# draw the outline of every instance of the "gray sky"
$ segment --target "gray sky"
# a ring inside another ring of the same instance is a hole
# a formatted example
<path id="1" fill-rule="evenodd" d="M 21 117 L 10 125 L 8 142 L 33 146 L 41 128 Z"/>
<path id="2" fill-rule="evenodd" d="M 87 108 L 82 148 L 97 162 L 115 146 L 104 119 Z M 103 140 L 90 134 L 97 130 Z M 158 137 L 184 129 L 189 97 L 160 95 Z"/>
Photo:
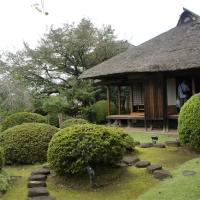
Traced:
<path id="1" fill-rule="evenodd" d="M 45 10 L 49 12 L 49 15 L 47 16 L 39 12 L 30 5 L 37 3 L 41 4 L 41 0 L 0 0 L 0 20 L 1 24 L 0 41 L 0 50 L 16 50 L 22 47 L 22 42 L 25 41 L 29 43 L 33 48 L 45 32 L 46 28 L 52 24 L 58 26 L 64 23 L 70 23 L 74 22 L 78 23 L 83 17 L 89 18 L 97 27 L 101 27 L 104 24 L 110 24 L 115 30 L 115 32 L 119 39 L 125 39 L 135 45 L 140 44 L 151 38 L 176 26 L 178 19 L 183 7 L 185 7 L 200 15 L 200 0 L 44 0 Z"/>

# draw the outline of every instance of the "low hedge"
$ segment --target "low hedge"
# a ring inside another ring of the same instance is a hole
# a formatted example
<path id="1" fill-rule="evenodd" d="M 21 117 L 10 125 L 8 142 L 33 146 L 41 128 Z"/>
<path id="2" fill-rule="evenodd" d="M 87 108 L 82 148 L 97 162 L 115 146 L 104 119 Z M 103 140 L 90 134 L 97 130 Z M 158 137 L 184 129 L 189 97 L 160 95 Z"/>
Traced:
<path id="1" fill-rule="evenodd" d="M 3 148 L 0 148 L 0 171 L 1 171 L 4 165 L 5 161 L 4 153 Z"/>
<path id="2" fill-rule="evenodd" d="M 38 162 L 44 162 L 46 161 L 48 145 L 52 137 L 58 130 L 58 128 L 52 126 L 47 124 L 37 123 L 23 123 L 25 124 L 18 125 L 14 127 L 10 128 L 3 132 L 0 136 L 0 144 L 3 148 L 4 149 L 5 159 L 7 164 L 30 164 Z"/>
<path id="3" fill-rule="evenodd" d="M 1 124 L 2 126 L 2 131 L 6 130 L 7 129 L 23 123 L 36 122 L 41 123 L 45 123 L 47 122 L 46 117 L 43 116 L 39 114 L 27 112 L 18 112 L 20 113 L 16 113 L 9 116 L 5 118 Z"/>
<path id="4" fill-rule="evenodd" d="M 66 120 L 62 123 L 60 128 L 65 128 L 73 125 L 80 124 L 86 124 L 89 122 L 87 120 L 79 118 L 70 118 L 72 119 L 68 119 Z"/>
<path id="5" fill-rule="evenodd" d="M 127 149 L 130 150 L 134 149 L 133 143 L 133 139 L 122 131 L 122 129 L 110 128 L 103 126 L 91 124 L 83 124 L 81 125 L 75 125 L 61 130 L 54 135 L 49 145 L 48 152 L 48 161 L 52 169 L 59 174 L 75 174 L 84 172 L 86 166 L 90 165 L 94 168 L 98 165 L 111 165 L 121 160 Z"/>
<path id="6" fill-rule="evenodd" d="M 183 145 L 187 146 L 196 150 L 200 151 L 200 106 L 200 93 L 198 93 L 191 97 L 183 106 L 180 111 L 178 121 L 178 129 L 179 137 Z"/>
<path id="7" fill-rule="evenodd" d="M 9 186 L 10 177 L 9 176 L 6 172 L 2 170 L 0 173 L 0 193 L 2 194 L 6 192 Z"/>

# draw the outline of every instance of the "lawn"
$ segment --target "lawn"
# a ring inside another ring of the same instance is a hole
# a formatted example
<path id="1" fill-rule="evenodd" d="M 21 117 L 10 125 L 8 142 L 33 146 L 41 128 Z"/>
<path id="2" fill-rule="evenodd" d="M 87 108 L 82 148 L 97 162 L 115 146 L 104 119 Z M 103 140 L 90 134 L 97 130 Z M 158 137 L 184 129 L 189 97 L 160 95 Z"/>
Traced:
<path id="1" fill-rule="evenodd" d="M 138 169 L 134 167 L 129 167 L 127 168 L 119 169 L 108 170 L 104 170 L 105 174 L 100 176 L 97 171 L 97 182 L 99 187 L 95 188 L 91 188 L 89 184 L 89 179 L 87 176 L 83 177 L 78 177 L 74 178 L 66 177 L 63 180 L 53 175 L 48 178 L 48 189 L 52 197 L 53 195 L 58 200 L 64 200 L 68 199 L 73 200 L 81 199 L 86 200 L 123 200 L 136 200 L 140 195 L 144 194 L 150 190 L 158 187 L 163 184 L 159 181 L 155 179 L 147 173 L 145 169 Z M 177 169 L 184 163 L 198 156 L 182 148 L 169 147 L 165 149 L 150 148 L 146 149 L 136 148 L 136 151 L 140 159 L 146 159 L 153 163 L 158 163 L 162 164 L 164 168 L 168 169 L 172 172 Z M 32 166 L 6 167 L 6 171 L 13 176 L 19 176 L 11 186 L 6 194 L 2 198 L 2 200 L 11 200 L 26 199 L 27 191 L 26 185 L 27 183 L 27 179 L 33 169 L 39 167 L 39 165 Z M 129 133 L 135 140 L 143 142 L 147 142 L 151 141 L 151 134 L 141 133 Z M 163 135 L 159 135 L 159 140 L 160 142 L 176 138 L 174 137 L 161 134 Z M 160 200 L 160 198 L 157 199 L 152 197 L 152 199 L 156 200 Z M 176 180 L 176 176 L 170 181 Z M 141 196 L 140 198 L 146 198 Z"/>

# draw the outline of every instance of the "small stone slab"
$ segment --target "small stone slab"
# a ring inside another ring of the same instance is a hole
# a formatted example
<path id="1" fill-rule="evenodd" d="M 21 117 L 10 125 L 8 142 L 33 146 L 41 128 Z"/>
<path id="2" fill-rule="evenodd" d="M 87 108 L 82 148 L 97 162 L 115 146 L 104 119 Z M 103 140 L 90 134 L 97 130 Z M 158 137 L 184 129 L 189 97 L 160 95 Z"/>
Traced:
<path id="1" fill-rule="evenodd" d="M 189 170 L 185 170 L 181 173 L 185 176 L 192 176 L 196 175 L 196 172 L 194 171 Z"/>
<path id="2" fill-rule="evenodd" d="M 141 145 L 140 144 L 140 142 L 138 141 L 134 141 L 134 145 L 137 146 Z"/>
<path id="3" fill-rule="evenodd" d="M 47 196 L 41 196 L 37 197 L 29 197 L 28 200 L 57 200 L 53 197 Z"/>
<path id="4" fill-rule="evenodd" d="M 158 164 L 152 164 L 153 165 L 149 165 L 147 168 L 147 170 L 149 173 L 153 173 L 155 170 L 161 170 L 162 169 L 162 165 Z"/>
<path id="5" fill-rule="evenodd" d="M 46 187 L 37 187 L 33 188 L 29 188 L 28 193 L 28 197 L 32 197 L 45 196 L 49 196 L 49 192 L 47 191 Z"/>
<path id="6" fill-rule="evenodd" d="M 45 181 L 29 181 L 27 186 L 29 187 L 27 188 L 40 187 L 46 187 L 47 185 Z"/>
<path id="7" fill-rule="evenodd" d="M 124 156 L 122 161 L 128 165 L 133 165 L 139 161 L 141 160 L 136 156 Z"/>
<path id="8" fill-rule="evenodd" d="M 47 177 L 46 175 L 33 175 L 29 177 L 29 181 L 46 181 Z"/>
<path id="9" fill-rule="evenodd" d="M 167 141 L 164 143 L 168 146 L 176 147 L 180 147 L 180 141 L 176 140 L 174 141 Z"/>
<path id="10" fill-rule="evenodd" d="M 119 162 L 121 163 L 117 163 L 113 166 L 118 167 L 127 167 L 127 164 L 123 162 Z"/>
<path id="11" fill-rule="evenodd" d="M 161 169 L 163 170 L 157 170 L 153 172 L 153 176 L 158 179 L 162 180 L 166 178 L 172 177 L 171 173 L 169 171 L 165 170 Z"/>
<path id="12" fill-rule="evenodd" d="M 40 168 L 42 169 L 37 169 L 32 172 L 32 175 L 49 175 L 50 174 L 50 170 L 46 168 Z"/>
<path id="13" fill-rule="evenodd" d="M 166 145 L 162 143 L 156 143 L 158 144 L 154 144 L 154 147 L 159 148 L 166 148 Z"/>
<path id="14" fill-rule="evenodd" d="M 153 144 L 151 143 L 141 143 L 140 146 L 142 148 L 148 148 L 153 147 Z"/>
<path id="15" fill-rule="evenodd" d="M 145 168 L 151 164 L 149 161 L 139 161 L 134 165 L 138 168 Z"/>

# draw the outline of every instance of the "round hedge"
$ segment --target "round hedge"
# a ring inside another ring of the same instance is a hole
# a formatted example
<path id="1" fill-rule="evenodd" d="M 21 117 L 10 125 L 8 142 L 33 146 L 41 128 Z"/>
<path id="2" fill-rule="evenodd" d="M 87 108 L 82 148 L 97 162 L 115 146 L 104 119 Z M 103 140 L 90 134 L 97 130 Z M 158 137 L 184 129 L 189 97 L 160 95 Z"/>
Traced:
<path id="1" fill-rule="evenodd" d="M 48 161 L 51 167 L 56 173 L 61 174 L 74 174 L 81 173 L 85 171 L 85 167 L 89 165 L 95 168 L 95 166 L 100 165 L 109 165 L 120 161 L 127 149 L 134 149 L 133 143 L 133 139 L 122 131 L 121 129 L 114 128 L 110 128 L 103 126 L 91 124 L 84 124 L 82 125 L 75 125 L 61 130 L 53 136 L 52 140 L 49 144 L 48 153 Z"/>
<path id="2" fill-rule="evenodd" d="M 2 131 L 3 131 L 7 129 L 23 123 L 28 123 L 35 122 L 42 123 L 46 123 L 46 117 L 43 116 L 39 114 L 27 112 L 18 112 L 20 113 L 16 113 L 9 116 L 5 118 L 5 120 L 1 123 L 2 127 Z"/>
<path id="3" fill-rule="evenodd" d="M 98 123 L 102 123 L 106 122 L 106 117 L 108 114 L 108 101 L 106 100 L 102 100 L 100 101 L 99 101 L 92 105 L 93 110 L 95 115 L 95 122 Z M 111 102 L 111 108 L 112 114 L 116 114 L 117 112 L 117 108 L 113 102 Z"/>
<path id="4" fill-rule="evenodd" d="M 5 162 L 4 153 L 3 149 L 1 147 L 0 149 L 0 171 L 1 171 L 3 167 Z"/>
<path id="5" fill-rule="evenodd" d="M 198 93 L 191 97 L 183 106 L 179 114 L 178 123 L 178 131 L 180 139 L 182 143 L 182 144 L 194 149 L 199 150 L 200 150 L 200 105 L 200 93 Z"/>
<path id="6" fill-rule="evenodd" d="M 18 125 L 14 127 L 10 128 L 3 132 L 0 136 L 0 144 L 3 148 L 4 149 L 5 159 L 7 164 L 31 164 L 37 162 L 45 162 L 47 157 L 47 153 L 48 145 L 52 137 L 59 129 L 53 126 L 47 124 L 37 123 L 23 123 L 25 124 Z"/>
<path id="7" fill-rule="evenodd" d="M 73 125 L 80 124 L 78 125 L 82 124 L 86 124 L 89 122 L 87 120 L 79 118 L 70 118 L 72 119 L 68 119 L 66 120 L 62 123 L 60 128 L 62 128 L 62 129 Z"/>

